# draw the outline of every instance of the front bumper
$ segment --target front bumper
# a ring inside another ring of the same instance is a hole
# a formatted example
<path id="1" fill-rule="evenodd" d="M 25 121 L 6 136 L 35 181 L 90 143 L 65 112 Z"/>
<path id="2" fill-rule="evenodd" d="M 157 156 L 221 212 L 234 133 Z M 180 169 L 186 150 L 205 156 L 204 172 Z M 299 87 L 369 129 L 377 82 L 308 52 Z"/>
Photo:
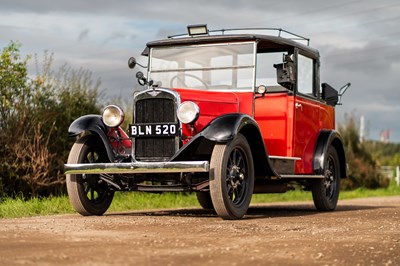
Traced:
<path id="1" fill-rule="evenodd" d="M 98 163 L 76 164 L 64 164 L 65 174 L 133 174 L 156 173 L 172 173 L 195 172 L 208 172 L 210 167 L 208 161 L 183 161 L 179 162 L 142 162 L 120 163 Z"/>

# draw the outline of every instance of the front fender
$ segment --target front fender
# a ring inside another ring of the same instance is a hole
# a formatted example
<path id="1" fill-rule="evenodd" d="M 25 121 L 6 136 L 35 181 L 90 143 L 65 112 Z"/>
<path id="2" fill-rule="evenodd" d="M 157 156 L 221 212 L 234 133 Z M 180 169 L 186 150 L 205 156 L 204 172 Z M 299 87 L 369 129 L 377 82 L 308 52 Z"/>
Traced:
<path id="1" fill-rule="evenodd" d="M 315 174 L 324 175 L 324 165 L 328 149 L 331 145 L 335 148 L 339 158 L 340 170 L 341 174 L 341 178 L 347 178 L 346 167 L 346 163 L 345 152 L 342 139 L 338 131 L 332 130 L 321 130 L 318 137 L 315 148 L 314 154 L 313 165 L 313 169 Z"/>
<path id="2" fill-rule="evenodd" d="M 238 129 L 242 127 L 241 125 L 245 123 L 248 120 L 252 119 L 251 117 L 238 113 L 232 113 L 234 114 L 229 114 L 218 117 L 209 123 L 202 131 L 197 134 L 171 158 L 171 161 L 178 160 L 184 160 L 187 158 L 196 158 L 202 154 L 206 156 L 210 156 L 214 147 L 215 143 L 224 143 L 228 142 L 234 138 L 238 132 Z"/>
<path id="3" fill-rule="evenodd" d="M 108 139 L 107 135 L 108 127 L 104 124 L 100 115 L 86 115 L 81 117 L 80 117 L 72 122 L 68 130 L 69 137 L 74 137 L 84 132 L 88 131 L 92 134 L 97 135 L 102 141 L 106 150 L 110 162 L 114 162 L 115 157 L 113 149 Z"/>
<path id="4" fill-rule="evenodd" d="M 231 141 L 241 129 L 247 125 L 252 125 L 258 128 L 258 126 L 254 119 L 247 115 L 238 113 L 234 113 L 230 114 L 226 114 L 215 119 L 204 129 L 199 134 L 207 139 L 218 143 L 222 143 Z"/>

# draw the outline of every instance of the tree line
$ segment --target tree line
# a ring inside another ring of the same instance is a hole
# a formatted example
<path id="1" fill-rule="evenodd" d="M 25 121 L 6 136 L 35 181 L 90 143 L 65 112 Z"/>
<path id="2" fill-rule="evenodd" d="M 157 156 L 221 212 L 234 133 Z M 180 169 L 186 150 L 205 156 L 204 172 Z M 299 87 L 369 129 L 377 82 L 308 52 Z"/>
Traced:
<path id="1" fill-rule="evenodd" d="M 2 49 L 0 61 L 0 166 L 0 197 L 21 195 L 26 198 L 40 196 L 59 195 L 65 193 L 65 176 L 63 172 L 63 165 L 66 161 L 70 149 L 74 140 L 68 138 L 68 127 L 73 120 L 83 115 L 93 113 L 100 113 L 99 94 L 100 80 L 93 80 L 91 72 L 82 68 L 74 69 L 66 64 L 55 70 L 53 66 L 53 54 L 45 52 L 43 59 L 39 60 L 38 56 L 22 58 L 20 54 L 21 45 L 12 41 L 8 46 Z M 353 116 L 349 116 L 339 128 L 345 143 L 347 161 L 349 166 L 348 177 L 342 184 L 343 189 L 353 189 L 359 187 L 371 188 L 384 187 L 388 185 L 388 181 L 379 173 L 377 160 L 372 154 L 370 146 L 359 142 L 358 129 Z M 33 76 L 29 76 L 27 65 L 30 60 L 34 60 L 37 73 Z"/>

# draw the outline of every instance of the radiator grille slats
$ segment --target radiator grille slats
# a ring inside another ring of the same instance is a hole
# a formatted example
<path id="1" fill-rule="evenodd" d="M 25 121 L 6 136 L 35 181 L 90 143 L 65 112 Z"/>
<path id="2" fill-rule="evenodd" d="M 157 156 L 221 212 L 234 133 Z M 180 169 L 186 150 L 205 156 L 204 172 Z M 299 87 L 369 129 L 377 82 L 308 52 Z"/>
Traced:
<path id="1" fill-rule="evenodd" d="M 156 98 L 152 97 L 139 100 L 136 102 L 135 123 L 157 123 L 176 122 L 176 105 L 174 99 L 162 98 L 158 97 Z M 135 159 L 141 161 L 166 161 L 175 154 L 176 141 L 176 137 L 156 137 L 152 138 L 137 138 L 134 140 L 135 144 Z"/>
<path id="2" fill-rule="evenodd" d="M 163 161 L 168 159 L 174 155 L 175 151 L 175 138 L 168 137 L 170 138 L 158 138 L 160 139 L 152 138 L 144 138 L 136 139 L 136 159 L 141 160 L 150 160 L 159 161 L 159 160 Z"/>
<path id="3" fill-rule="evenodd" d="M 173 100 L 160 98 L 147 99 L 141 100 L 136 103 L 136 123 L 150 123 L 171 122 L 175 122 L 175 105 Z"/>

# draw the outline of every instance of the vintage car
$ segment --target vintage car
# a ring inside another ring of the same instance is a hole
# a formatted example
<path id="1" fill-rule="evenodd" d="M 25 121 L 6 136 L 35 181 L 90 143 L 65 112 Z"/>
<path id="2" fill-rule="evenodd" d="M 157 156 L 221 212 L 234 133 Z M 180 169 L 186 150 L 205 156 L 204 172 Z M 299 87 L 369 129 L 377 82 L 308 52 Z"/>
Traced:
<path id="1" fill-rule="evenodd" d="M 142 54 L 148 58 L 147 75 L 137 72 L 136 77 L 144 89 L 133 94 L 133 119 L 127 131 L 120 127 L 124 120 L 124 111 L 117 105 L 106 106 L 102 115 L 88 115 L 78 118 L 70 126 L 68 135 L 77 137 L 65 166 L 67 188 L 70 200 L 76 211 L 83 215 L 101 215 L 110 207 L 115 191 L 171 192 L 195 192 L 200 205 L 207 209 L 213 209 L 222 219 L 239 219 L 246 215 L 253 193 L 282 193 L 297 187 L 311 191 L 316 209 L 320 211 L 331 211 L 336 208 L 339 194 L 340 180 L 346 177 L 346 161 L 342 140 L 335 128 L 335 105 L 340 104 L 341 96 L 351 83 L 344 85 L 339 92 L 325 83 L 320 84 L 320 61 L 319 52 L 309 46 L 309 39 L 281 29 L 235 29 L 215 31 L 209 31 L 206 25 L 188 25 L 188 34 L 171 36 L 165 39 L 148 43 Z M 135 58 L 130 58 L 128 64 L 131 69 L 138 64 Z M 274 34 L 259 34 L 261 30 L 266 32 Z"/>

